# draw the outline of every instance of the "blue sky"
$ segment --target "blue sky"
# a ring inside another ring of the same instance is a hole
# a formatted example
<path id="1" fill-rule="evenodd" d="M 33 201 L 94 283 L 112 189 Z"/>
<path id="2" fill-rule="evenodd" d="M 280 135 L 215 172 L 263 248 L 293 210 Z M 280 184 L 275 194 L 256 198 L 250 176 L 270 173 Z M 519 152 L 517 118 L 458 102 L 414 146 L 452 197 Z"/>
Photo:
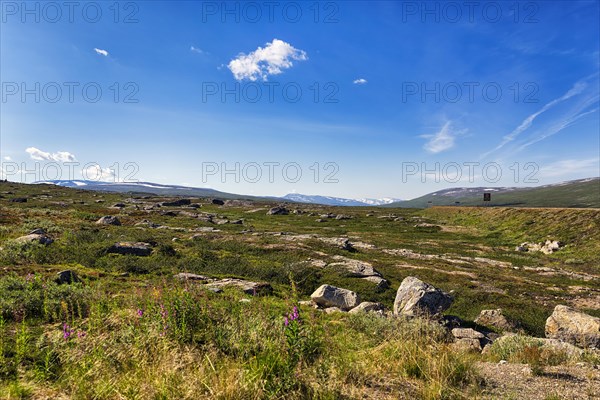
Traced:
<path id="1" fill-rule="evenodd" d="M 599 102 L 600 37 L 598 1 L 480 2 L 471 7 L 469 2 L 280 2 L 272 9 L 269 2 L 136 2 L 78 2 L 72 11 L 60 4 L 8 2 L 2 2 L 0 68 L 2 85 L 0 157 L 10 180 L 22 180 L 17 169 L 40 170 L 24 178 L 53 178 L 44 165 L 58 163 L 63 180 L 69 178 L 65 162 L 77 162 L 75 177 L 108 180 L 131 178 L 145 181 L 215 188 L 222 191 L 260 195 L 281 195 L 291 192 L 356 198 L 377 197 L 411 198 L 449 186 L 529 186 L 600 175 L 600 137 Z"/>

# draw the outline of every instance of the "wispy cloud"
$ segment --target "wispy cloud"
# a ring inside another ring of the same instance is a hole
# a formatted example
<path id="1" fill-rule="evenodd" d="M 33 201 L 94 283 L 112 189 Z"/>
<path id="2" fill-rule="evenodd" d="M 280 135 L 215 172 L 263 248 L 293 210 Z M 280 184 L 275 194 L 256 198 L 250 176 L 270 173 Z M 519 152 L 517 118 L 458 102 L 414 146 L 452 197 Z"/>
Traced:
<path id="1" fill-rule="evenodd" d="M 94 51 L 99 55 L 105 56 L 105 57 L 109 55 L 108 51 L 106 50 L 101 49 L 97 48 L 94 48 Z"/>
<path id="2" fill-rule="evenodd" d="M 573 159 L 561 160 L 541 167 L 539 171 L 542 178 L 552 178 L 573 175 L 586 176 L 584 177 L 593 176 L 597 176 L 600 171 L 600 158 L 592 158 L 588 159 Z"/>
<path id="3" fill-rule="evenodd" d="M 466 130 L 457 131 L 452 128 L 451 121 L 447 121 L 437 133 L 430 135 L 422 135 L 419 137 L 429 139 L 424 145 L 423 147 L 427 152 L 435 154 L 451 149 L 455 144 L 455 140 L 457 136 L 462 134 L 466 132 Z"/>
<path id="4" fill-rule="evenodd" d="M 362 78 L 359 78 L 353 81 L 354 84 L 362 85 L 367 83 L 368 81 L 366 79 Z"/>
<path id="5" fill-rule="evenodd" d="M 204 54 L 205 52 L 203 50 L 192 45 L 190 48 L 190 51 L 193 52 L 200 54 Z"/>
<path id="6" fill-rule="evenodd" d="M 53 153 L 46 152 L 34 147 L 30 147 L 25 150 L 33 160 L 40 161 L 70 162 L 76 161 L 76 157 L 71 153 L 65 151 L 61 151 Z"/>
<path id="7" fill-rule="evenodd" d="M 12 161 L 12 158 L 9 156 L 5 156 L 4 159 L 6 161 Z"/>
<path id="8" fill-rule="evenodd" d="M 531 127 L 535 119 L 547 111 L 560 103 L 565 101 L 583 92 L 587 85 L 584 81 L 576 82 L 573 87 L 562 96 L 547 103 L 541 109 L 525 118 L 512 132 L 504 136 L 501 142 L 494 148 L 486 153 L 482 154 L 480 158 L 484 158 L 501 149 L 509 143 L 515 140 L 518 136 Z"/>
<path id="9" fill-rule="evenodd" d="M 266 81 L 269 75 L 274 75 L 281 74 L 284 69 L 292 68 L 293 64 L 292 60 L 303 61 L 308 59 L 306 52 L 295 48 L 290 44 L 278 39 L 274 39 L 271 43 L 266 43 L 265 48 L 259 47 L 254 51 L 246 55 L 242 53 L 236 58 L 230 61 L 228 67 L 233 74 L 235 79 L 239 81 L 246 79 L 253 81 L 260 79 Z"/>

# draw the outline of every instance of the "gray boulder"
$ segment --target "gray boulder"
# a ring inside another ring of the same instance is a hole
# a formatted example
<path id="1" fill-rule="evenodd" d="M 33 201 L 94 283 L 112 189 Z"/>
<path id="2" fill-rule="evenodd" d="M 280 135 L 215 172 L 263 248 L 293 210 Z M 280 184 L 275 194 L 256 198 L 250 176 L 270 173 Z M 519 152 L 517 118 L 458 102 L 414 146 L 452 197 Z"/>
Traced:
<path id="1" fill-rule="evenodd" d="M 116 217 L 112 216 L 105 216 L 96 221 L 96 224 L 103 225 L 111 225 L 120 226 L 121 224 L 120 220 Z"/>
<path id="2" fill-rule="evenodd" d="M 289 210 L 287 208 L 279 206 L 278 206 L 270 209 L 267 213 L 267 215 L 287 215 L 289 214 Z"/>
<path id="3" fill-rule="evenodd" d="M 321 307 L 326 308 L 333 307 L 337 307 L 345 311 L 349 310 L 360 304 L 360 298 L 358 294 L 349 290 L 329 285 L 321 285 L 311 296 L 312 301 Z"/>
<path id="4" fill-rule="evenodd" d="M 560 340 L 582 347 L 593 347 L 600 348 L 600 318 L 591 316 L 566 306 L 561 305 L 557 305 L 554 310 L 551 316 L 547 319 L 545 327 L 545 334 L 547 338 Z"/>
<path id="5" fill-rule="evenodd" d="M 79 283 L 83 282 L 81 280 L 74 271 L 70 270 L 63 270 L 65 271 L 58 272 L 55 281 L 58 284 L 66 284 Z"/>
<path id="6" fill-rule="evenodd" d="M 34 233 L 24 236 L 15 239 L 16 242 L 24 244 L 31 243 L 38 243 L 44 245 L 48 245 L 52 244 L 54 240 L 51 238 L 45 235 L 45 234 Z"/>
<path id="7" fill-rule="evenodd" d="M 495 309 L 493 310 L 482 310 L 479 315 L 474 322 L 480 325 L 496 329 L 503 332 L 513 332 L 518 329 L 518 326 L 507 318 L 503 313 L 502 309 Z"/>
<path id="8" fill-rule="evenodd" d="M 432 316 L 440 313 L 449 308 L 453 300 L 450 295 L 431 285 L 426 283 L 415 277 L 409 277 L 403 280 L 397 292 L 394 304 L 394 314 L 411 316 L 420 315 L 427 315 Z"/>

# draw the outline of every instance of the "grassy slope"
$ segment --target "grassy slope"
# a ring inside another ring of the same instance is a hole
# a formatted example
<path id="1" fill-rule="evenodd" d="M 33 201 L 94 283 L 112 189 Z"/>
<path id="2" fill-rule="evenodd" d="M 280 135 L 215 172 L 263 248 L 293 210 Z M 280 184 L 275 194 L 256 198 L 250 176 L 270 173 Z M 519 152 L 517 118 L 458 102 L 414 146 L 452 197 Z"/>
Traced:
<path id="1" fill-rule="evenodd" d="M 600 208 L 600 178 L 586 182 L 580 182 L 576 181 L 562 186 L 540 187 L 523 189 L 502 193 L 492 193 L 492 201 L 485 204 L 482 200 L 483 195 L 464 197 L 454 197 L 429 194 L 415 199 L 389 205 L 390 207 L 423 208 L 430 206 L 428 202 L 432 200 L 432 205 L 453 205 L 458 201 L 462 205 L 485 206 L 510 206 L 533 207 L 565 207 L 588 208 Z"/>

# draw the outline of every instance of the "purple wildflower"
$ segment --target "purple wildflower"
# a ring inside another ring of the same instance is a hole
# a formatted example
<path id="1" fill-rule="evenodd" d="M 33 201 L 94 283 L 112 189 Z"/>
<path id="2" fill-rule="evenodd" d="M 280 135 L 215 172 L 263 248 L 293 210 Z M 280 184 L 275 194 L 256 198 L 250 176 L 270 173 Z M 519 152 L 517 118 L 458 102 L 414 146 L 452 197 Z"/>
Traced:
<path id="1" fill-rule="evenodd" d="M 65 340 L 69 340 L 72 335 L 74 331 L 72 330 L 68 324 L 64 323 L 63 326 L 63 337 Z"/>
<path id="2" fill-rule="evenodd" d="M 284 317 L 284 325 L 287 327 L 289 325 L 289 321 L 287 317 Z"/>
<path id="3" fill-rule="evenodd" d="M 142 318 L 141 317 L 143 316 L 144 312 L 144 310 L 140 309 L 138 309 L 137 312 L 138 317 Z"/>

